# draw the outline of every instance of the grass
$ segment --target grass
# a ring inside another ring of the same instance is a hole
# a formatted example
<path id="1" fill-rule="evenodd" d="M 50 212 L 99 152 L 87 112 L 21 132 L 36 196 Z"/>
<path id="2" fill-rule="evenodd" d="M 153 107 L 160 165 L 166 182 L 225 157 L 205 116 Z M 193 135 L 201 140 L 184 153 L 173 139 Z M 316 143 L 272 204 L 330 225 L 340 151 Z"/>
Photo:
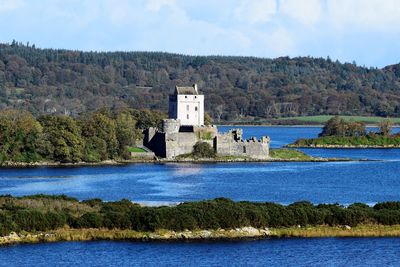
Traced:
<path id="1" fill-rule="evenodd" d="M 400 137 L 396 136 L 388 136 L 375 135 L 371 136 L 367 135 L 368 136 L 354 137 L 327 136 L 309 139 L 300 139 L 296 140 L 293 144 L 289 144 L 288 147 L 370 147 L 385 148 L 400 147 Z"/>
<path id="2" fill-rule="evenodd" d="M 212 140 L 212 133 L 210 132 L 203 131 L 199 131 L 198 133 L 198 137 L 203 140 Z"/>
<path id="3" fill-rule="evenodd" d="M 345 227 L 337 226 L 321 226 L 305 227 L 297 228 L 293 227 L 289 228 L 277 228 L 271 229 L 274 236 L 279 237 L 306 237 L 310 238 L 321 237 L 400 237 L 400 225 L 372 225 L 360 225 L 347 230 Z"/>
<path id="4" fill-rule="evenodd" d="M 390 119 L 393 123 L 398 124 L 400 124 L 400 118 L 387 118 L 383 117 L 363 116 L 339 116 L 342 118 L 348 121 L 352 120 L 353 121 L 366 122 L 364 123 L 376 124 L 386 119 Z M 305 116 L 289 117 L 279 118 L 282 120 L 297 120 L 305 122 L 321 123 L 321 124 L 326 122 L 333 117 L 335 116 L 331 115 L 320 115 L 318 116 Z"/>
<path id="5" fill-rule="evenodd" d="M 108 229 L 72 229 L 67 227 L 51 231 L 31 233 L 23 231 L 15 238 L 0 237 L 0 246 L 21 243 L 29 243 L 73 241 L 110 240 L 134 240 L 138 241 L 157 240 L 167 240 L 208 239 L 212 240 L 219 239 L 237 239 L 250 237 L 253 238 L 263 238 L 268 237 L 263 234 L 247 234 L 243 232 L 228 229 L 210 230 L 203 230 L 199 229 L 187 232 L 187 231 L 178 232 L 167 230 L 159 229 L 154 232 L 140 232 L 132 230 Z M 328 225 L 282 228 L 269 228 L 269 237 L 280 238 L 302 237 L 307 238 L 334 237 L 400 237 L 400 225 L 385 225 L 366 224 L 348 228 L 342 226 L 326 226 Z"/>
<path id="6" fill-rule="evenodd" d="M 300 160 L 310 160 L 314 158 L 310 156 L 301 151 L 293 149 L 288 149 L 284 148 L 282 149 L 271 149 L 270 151 L 270 155 L 273 159 L 274 158 L 289 160 L 295 160 L 293 159 Z"/>
<path id="7" fill-rule="evenodd" d="M 147 151 L 143 149 L 138 147 L 129 147 L 128 150 L 129 152 L 140 153 L 145 152 Z"/>

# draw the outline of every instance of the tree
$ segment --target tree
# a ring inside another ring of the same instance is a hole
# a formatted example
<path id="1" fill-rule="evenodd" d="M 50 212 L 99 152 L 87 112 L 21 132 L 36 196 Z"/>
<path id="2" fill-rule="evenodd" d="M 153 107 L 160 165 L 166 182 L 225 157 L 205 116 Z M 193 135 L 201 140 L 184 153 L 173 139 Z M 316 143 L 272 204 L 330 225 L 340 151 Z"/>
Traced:
<path id="1" fill-rule="evenodd" d="M 116 117 L 116 133 L 119 146 L 118 149 L 118 154 L 126 158 L 130 156 L 126 147 L 135 145 L 136 139 L 142 136 L 141 135 L 140 131 L 136 129 L 136 121 L 133 117 L 129 112 L 119 112 Z"/>
<path id="2" fill-rule="evenodd" d="M 118 142 L 116 132 L 116 125 L 115 121 L 111 118 L 99 112 L 96 112 L 81 118 L 82 131 L 82 135 L 86 141 L 95 141 L 91 143 L 94 146 L 90 147 L 86 146 L 85 150 L 85 154 L 92 153 L 98 154 L 98 156 L 101 160 L 112 159 L 118 154 Z M 106 154 L 102 154 L 102 146 L 96 146 L 102 142 L 99 140 L 103 140 L 106 145 Z"/>
<path id="3" fill-rule="evenodd" d="M 338 116 L 335 116 L 327 121 L 324 126 L 321 133 L 319 135 L 320 137 L 327 136 L 343 136 L 341 137 L 350 136 L 357 136 L 355 137 L 363 136 L 367 133 L 366 132 L 365 124 L 361 122 L 354 122 L 352 121 L 348 122 Z"/>
<path id="4" fill-rule="evenodd" d="M 28 112 L 17 110 L 7 110 L 0 113 L 0 161 L 8 160 L 15 161 L 21 161 L 28 162 L 40 160 L 40 156 L 38 152 L 38 145 L 42 132 L 42 128 L 38 121 Z"/>
<path id="5" fill-rule="evenodd" d="M 380 134 L 382 134 L 384 136 L 390 136 L 392 131 L 392 128 L 393 124 L 391 120 L 387 119 L 379 123 Z"/>
<path id="6" fill-rule="evenodd" d="M 319 136 L 345 136 L 346 132 L 346 123 L 343 119 L 338 116 L 335 116 L 327 121 L 324 126 L 321 133 L 320 132 Z"/>
<path id="7" fill-rule="evenodd" d="M 47 115 L 39 118 L 40 123 L 43 127 L 43 151 L 40 151 L 44 157 L 49 159 L 64 162 L 77 162 L 82 160 L 84 144 L 81 134 L 81 130 L 77 122 L 73 118 L 65 116 L 55 116 Z"/>

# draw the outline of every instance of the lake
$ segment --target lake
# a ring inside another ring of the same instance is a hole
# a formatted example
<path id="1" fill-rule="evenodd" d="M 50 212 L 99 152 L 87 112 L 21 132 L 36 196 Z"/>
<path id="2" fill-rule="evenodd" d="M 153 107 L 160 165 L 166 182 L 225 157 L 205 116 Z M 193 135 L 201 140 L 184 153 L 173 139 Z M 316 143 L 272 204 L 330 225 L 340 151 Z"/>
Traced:
<path id="1" fill-rule="evenodd" d="M 28 195 L 40 193 L 49 194 L 64 194 L 81 199 L 99 198 L 109 201 L 125 198 L 137 202 L 153 205 L 172 204 L 187 201 L 226 197 L 234 200 L 271 201 L 286 204 L 302 200 L 308 200 L 314 203 L 339 203 L 345 205 L 355 202 L 362 202 L 372 205 L 377 202 L 393 200 L 400 200 L 400 149 L 304 149 L 305 152 L 315 156 L 328 157 L 345 157 L 377 160 L 364 162 L 278 163 L 227 163 L 195 164 L 190 163 L 152 164 L 131 164 L 123 166 L 52 168 L 45 167 L 26 169 L 0 169 L 0 194 L 10 194 L 16 196 Z M 15 246 L 0 248 L 0 265 L 6 262 L 18 265 L 47 265 L 51 262 L 61 265 L 77 265 L 86 261 L 91 265 L 230 265 L 295 265 L 299 266 L 324 265 L 329 261 L 330 265 L 399 265 L 399 256 L 395 257 L 400 248 L 400 238 L 325 238 L 323 239 L 277 239 L 257 241 L 190 243 L 81 242 Z M 322 128 L 317 127 L 243 127 L 245 137 L 268 135 L 272 138 L 271 147 L 277 148 L 301 138 L 316 137 Z M 220 131 L 227 131 L 229 127 L 221 126 Z"/>
<path id="2" fill-rule="evenodd" d="M 0 266 L 33 266 L 37 267 L 58 266 L 189 266 L 322 266 L 398 266 L 400 262 L 399 254 L 400 248 L 400 238 L 314 238 L 310 239 L 298 238 L 290 239 L 277 239 L 246 241 L 218 242 L 190 242 L 182 243 L 174 242 L 164 243 L 156 242 L 152 243 L 100 241 L 88 242 L 68 242 L 13 246 L 0 248 Z"/>

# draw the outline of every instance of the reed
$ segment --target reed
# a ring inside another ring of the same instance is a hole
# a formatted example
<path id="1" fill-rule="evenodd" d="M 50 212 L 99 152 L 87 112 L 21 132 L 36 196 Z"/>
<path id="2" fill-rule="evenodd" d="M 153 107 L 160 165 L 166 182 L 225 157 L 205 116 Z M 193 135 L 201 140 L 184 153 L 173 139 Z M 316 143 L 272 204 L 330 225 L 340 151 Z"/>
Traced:
<path id="1" fill-rule="evenodd" d="M 384 225 L 361 225 L 354 227 L 350 228 L 335 226 L 324 226 L 306 227 L 296 228 L 292 227 L 290 228 L 276 228 L 272 229 L 273 236 L 278 237 L 308 237 L 312 238 L 319 237 L 400 237 L 400 225 L 394 225 L 390 226 Z"/>

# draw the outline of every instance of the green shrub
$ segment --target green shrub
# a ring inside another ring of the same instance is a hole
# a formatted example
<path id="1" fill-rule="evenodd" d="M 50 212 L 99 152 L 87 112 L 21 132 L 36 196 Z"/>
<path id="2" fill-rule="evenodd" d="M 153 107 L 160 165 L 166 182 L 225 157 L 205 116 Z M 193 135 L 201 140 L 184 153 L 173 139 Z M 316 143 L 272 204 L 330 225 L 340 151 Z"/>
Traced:
<path id="1" fill-rule="evenodd" d="M 15 231 L 16 229 L 15 224 L 11 216 L 6 213 L 0 212 L 0 236 L 8 235 L 11 231 Z"/>
<path id="2" fill-rule="evenodd" d="M 76 220 L 76 225 L 74 225 L 78 228 L 99 228 L 103 226 L 103 218 L 100 214 L 93 212 L 89 212 L 87 213 L 86 213 Z"/>
<path id="3" fill-rule="evenodd" d="M 194 157 L 201 158 L 211 158 L 215 157 L 215 152 L 214 150 L 209 143 L 199 141 L 194 145 L 192 154 Z"/>

